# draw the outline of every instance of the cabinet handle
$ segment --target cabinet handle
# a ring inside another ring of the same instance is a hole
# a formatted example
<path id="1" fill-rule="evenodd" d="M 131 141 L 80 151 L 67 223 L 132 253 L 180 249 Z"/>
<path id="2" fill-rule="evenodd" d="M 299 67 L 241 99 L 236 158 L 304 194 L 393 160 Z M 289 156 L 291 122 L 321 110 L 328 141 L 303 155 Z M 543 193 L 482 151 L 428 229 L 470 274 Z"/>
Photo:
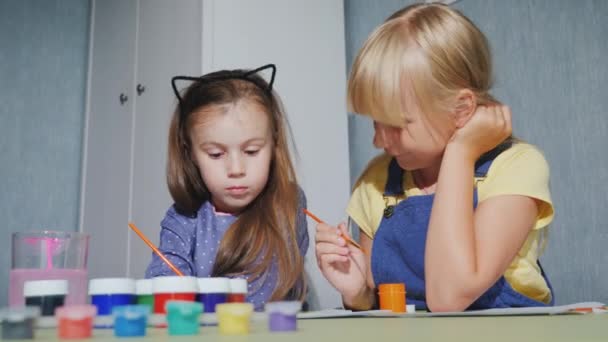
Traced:
<path id="1" fill-rule="evenodd" d="M 144 85 L 138 84 L 136 88 L 136 89 L 138 96 L 142 96 L 141 95 L 145 90 L 146 89 Z"/>
<path id="2" fill-rule="evenodd" d="M 127 96 L 123 93 L 121 93 L 119 97 L 119 101 L 121 105 L 125 105 L 123 104 L 128 101 L 128 96 Z"/>

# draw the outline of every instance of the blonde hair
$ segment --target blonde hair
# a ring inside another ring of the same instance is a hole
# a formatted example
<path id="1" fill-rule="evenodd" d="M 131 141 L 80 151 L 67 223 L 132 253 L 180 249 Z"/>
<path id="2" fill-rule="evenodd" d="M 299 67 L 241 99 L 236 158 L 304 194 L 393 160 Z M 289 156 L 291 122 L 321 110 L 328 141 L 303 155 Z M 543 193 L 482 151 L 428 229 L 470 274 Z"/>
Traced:
<path id="1" fill-rule="evenodd" d="M 442 4 L 425 4 L 421 3 L 406 7 L 396 12 L 372 33 L 359 52 L 353 64 L 348 83 L 348 106 L 350 111 L 371 116 L 374 120 L 391 125 L 401 127 L 405 125 L 405 114 L 417 106 L 426 116 L 454 110 L 457 91 L 464 89 L 468 89 L 474 92 L 478 106 L 497 102 L 489 93 L 492 83 L 491 53 L 488 43 L 483 33 L 468 19 L 458 11 Z"/>

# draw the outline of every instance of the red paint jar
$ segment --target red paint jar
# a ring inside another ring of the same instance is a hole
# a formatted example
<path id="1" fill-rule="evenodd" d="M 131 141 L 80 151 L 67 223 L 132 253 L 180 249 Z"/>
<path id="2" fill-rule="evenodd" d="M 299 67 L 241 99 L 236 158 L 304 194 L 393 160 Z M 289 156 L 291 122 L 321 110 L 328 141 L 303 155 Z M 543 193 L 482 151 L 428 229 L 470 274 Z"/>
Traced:
<path id="1" fill-rule="evenodd" d="M 97 310 L 96 306 L 92 305 L 80 305 L 78 306 L 65 306 L 57 308 L 55 315 L 58 322 L 58 337 L 61 339 L 79 339 L 90 338 L 92 335 L 93 319 L 96 314 Z"/>
<path id="2" fill-rule="evenodd" d="M 152 286 L 154 295 L 154 314 L 165 314 L 165 303 L 170 300 L 196 301 L 196 296 L 198 292 L 198 287 L 196 278 L 187 276 L 169 276 L 165 277 L 159 277 L 153 278 Z"/>
<path id="3" fill-rule="evenodd" d="M 242 278 L 229 279 L 230 291 L 227 298 L 227 303 L 243 303 L 246 301 L 246 297 L 248 293 L 248 283 L 246 279 Z"/>

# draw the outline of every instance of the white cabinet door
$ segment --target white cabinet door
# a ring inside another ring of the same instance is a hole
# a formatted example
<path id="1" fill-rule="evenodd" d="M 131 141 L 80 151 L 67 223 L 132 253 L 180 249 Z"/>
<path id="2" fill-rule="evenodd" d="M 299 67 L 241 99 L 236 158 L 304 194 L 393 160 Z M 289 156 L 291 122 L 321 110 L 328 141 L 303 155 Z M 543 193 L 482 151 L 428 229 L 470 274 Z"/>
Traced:
<path id="1" fill-rule="evenodd" d="M 128 220 L 131 153 L 134 92 L 132 87 L 134 74 L 134 48 L 136 29 L 136 2 L 132 0 L 104 0 L 92 2 L 92 44 L 89 75 L 88 106 L 85 121 L 83 164 L 83 176 L 80 230 L 91 234 L 90 248 L 88 261 L 90 277 L 115 276 L 125 276 L 127 272 L 127 236 L 130 234 L 126 225 Z M 120 104 L 120 94 L 126 97 L 124 103 Z"/>
<path id="2" fill-rule="evenodd" d="M 275 88 L 283 100 L 290 121 L 299 155 L 296 165 L 297 173 L 308 198 L 308 207 L 325 221 L 336 224 L 345 218 L 345 207 L 350 193 L 347 118 L 345 100 L 346 74 L 343 1 L 339 0 L 273 0 L 257 1 L 237 0 L 203 1 L 203 72 L 226 68 L 252 68 L 274 62 L 277 66 Z M 314 254 L 314 222 L 309 223 L 311 243 L 307 256 L 306 268 L 312 284 L 313 297 L 310 305 L 314 308 L 326 308 L 341 305 L 339 295 L 326 281 L 318 270 Z"/>
<path id="3" fill-rule="evenodd" d="M 201 0 L 182 0 L 178 2 L 159 0 L 139 1 L 136 71 L 137 84 L 144 87 L 135 104 L 135 115 L 132 190 L 132 212 L 131 219 L 157 246 L 159 241 L 160 223 L 166 211 L 173 202 L 169 194 L 166 183 L 167 140 L 170 119 L 177 103 L 171 87 L 171 77 L 178 75 L 201 75 Z M 135 234 L 130 234 L 129 276 L 138 278 L 143 277 L 145 269 L 151 259 L 151 250 Z"/>

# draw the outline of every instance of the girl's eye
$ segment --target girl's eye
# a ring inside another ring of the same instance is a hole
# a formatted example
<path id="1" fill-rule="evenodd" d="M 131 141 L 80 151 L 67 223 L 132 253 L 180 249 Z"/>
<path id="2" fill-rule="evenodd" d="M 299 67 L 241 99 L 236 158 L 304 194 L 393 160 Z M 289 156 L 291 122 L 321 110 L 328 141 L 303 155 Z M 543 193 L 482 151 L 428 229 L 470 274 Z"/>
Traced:
<path id="1" fill-rule="evenodd" d="M 246 150 L 245 153 L 250 156 L 254 156 L 258 154 L 259 152 L 259 150 Z"/>
<path id="2" fill-rule="evenodd" d="M 216 153 L 208 153 L 208 156 L 212 159 L 219 159 L 222 155 L 221 151 Z"/>

